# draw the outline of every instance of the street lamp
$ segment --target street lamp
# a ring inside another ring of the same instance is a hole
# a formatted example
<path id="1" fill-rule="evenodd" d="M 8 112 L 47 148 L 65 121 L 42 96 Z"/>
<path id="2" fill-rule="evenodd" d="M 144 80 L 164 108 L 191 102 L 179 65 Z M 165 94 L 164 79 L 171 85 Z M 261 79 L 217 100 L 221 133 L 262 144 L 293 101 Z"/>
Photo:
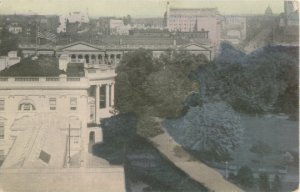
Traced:
<path id="1" fill-rule="evenodd" d="M 226 166 L 225 173 L 225 177 L 227 180 L 228 176 L 228 162 L 226 160 L 225 164 Z"/>

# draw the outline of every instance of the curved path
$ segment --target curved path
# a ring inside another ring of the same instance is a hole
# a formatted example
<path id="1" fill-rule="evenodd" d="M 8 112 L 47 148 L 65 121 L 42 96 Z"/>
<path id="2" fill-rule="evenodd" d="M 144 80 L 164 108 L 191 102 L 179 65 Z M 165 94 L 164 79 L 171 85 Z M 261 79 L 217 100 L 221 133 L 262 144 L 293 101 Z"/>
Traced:
<path id="1" fill-rule="evenodd" d="M 164 133 L 149 139 L 160 152 L 164 155 L 178 168 L 184 172 L 196 181 L 200 183 L 211 191 L 220 192 L 239 192 L 244 191 L 241 189 L 224 179 L 220 173 L 201 162 L 196 160 L 183 149 L 180 144 L 173 140 L 171 136 L 167 132 L 164 128 Z M 181 155 L 175 154 L 174 149 L 179 150 Z"/>

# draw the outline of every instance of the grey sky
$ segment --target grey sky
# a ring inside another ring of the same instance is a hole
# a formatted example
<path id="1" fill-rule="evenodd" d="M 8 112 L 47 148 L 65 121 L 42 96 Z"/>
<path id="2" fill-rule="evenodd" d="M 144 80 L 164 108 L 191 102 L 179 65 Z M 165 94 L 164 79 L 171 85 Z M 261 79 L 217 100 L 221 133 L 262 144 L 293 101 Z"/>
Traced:
<path id="1" fill-rule="evenodd" d="M 0 0 L 0 14 L 6 14 L 19 13 L 26 14 L 32 13 L 45 14 L 65 14 L 72 11 L 88 11 L 89 15 L 93 17 L 104 16 L 123 16 L 129 14 L 133 17 L 162 17 L 165 10 L 167 1 L 170 2 L 171 7 L 199 8 L 212 7 L 217 7 L 221 14 L 263 14 L 269 4 L 274 13 L 278 13 L 283 12 L 283 0 Z"/>

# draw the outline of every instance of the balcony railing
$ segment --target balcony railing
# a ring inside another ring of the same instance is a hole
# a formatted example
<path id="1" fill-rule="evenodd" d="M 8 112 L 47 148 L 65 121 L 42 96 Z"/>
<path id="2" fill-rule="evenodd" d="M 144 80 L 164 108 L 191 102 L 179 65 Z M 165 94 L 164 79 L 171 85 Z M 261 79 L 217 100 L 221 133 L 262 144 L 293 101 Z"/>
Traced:
<path id="1" fill-rule="evenodd" d="M 15 77 L 15 81 L 27 81 L 25 82 L 31 81 L 29 82 L 34 81 L 39 81 L 39 77 Z"/>
<path id="2" fill-rule="evenodd" d="M 3 83 L 5 82 L 9 83 L 10 82 L 21 82 L 19 83 L 25 82 L 23 83 L 30 82 L 36 82 L 40 83 L 47 82 L 51 83 L 52 82 L 85 82 L 89 81 L 85 78 L 83 77 L 0 77 L 0 83 L 3 82 Z"/>

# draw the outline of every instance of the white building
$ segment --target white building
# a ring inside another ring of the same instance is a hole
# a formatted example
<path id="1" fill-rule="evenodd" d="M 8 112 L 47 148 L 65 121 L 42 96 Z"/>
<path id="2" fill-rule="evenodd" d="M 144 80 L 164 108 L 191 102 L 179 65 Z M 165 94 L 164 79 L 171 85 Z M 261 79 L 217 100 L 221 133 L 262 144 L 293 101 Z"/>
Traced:
<path id="1" fill-rule="evenodd" d="M 246 36 L 246 18 L 242 16 L 228 15 L 222 17 L 221 28 L 221 40 L 230 42 L 233 44 L 238 44 L 245 40 Z"/>
<path id="2" fill-rule="evenodd" d="M 28 48 L 21 47 L 24 55 L 28 54 L 28 56 L 37 52 L 42 59 L 44 54 L 53 55 L 54 51 L 58 59 L 59 70 L 63 71 L 60 75 L 54 76 L 32 76 L 28 77 L 14 76 L 0 77 L 0 154 L 6 158 L 1 168 L 34 168 L 38 167 L 59 168 L 76 164 L 79 166 L 87 167 L 90 161 L 88 155 L 92 144 L 102 141 L 102 134 L 101 127 L 97 126 L 102 118 L 110 117 L 113 113 L 114 99 L 115 69 L 123 55 L 127 52 L 139 49 L 140 45 L 98 46 L 83 42 L 77 42 L 71 44 L 57 47 L 47 50 L 43 47 L 36 49 L 32 46 Z M 205 54 L 209 60 L 212 55 L 211 49 L 202 45 L 192 44 L 178 45 L 174 44 L 170 46 L 148 46 L 148 49 L 152 50 L 154 56 L 159 56 L 162 52 L 171 48 L 178 50 L 186 50 L 194 54 Z M 71 76 L 69 72 L 73 68 L 71 67 L 83 69 L 76 73 L 80 75 Z"/>
<path id="3" fill-rule="evenodd" d="M 187 32 L 204 31 L 208 31 L 208 39 L 216 46 L 214 47 L 218 47 L 220 40 L 220 23 L 218 15 L 218 12 L 216 8 L 193 9 L 174 8 L 170 8 L 167 13 L 167 27 L 170 32 Z"/>
<path id="4" fill-rule="evenodd" d="M 8 30 L 10 33 L 17 34 L 22 33 L 23 29 L 20 25 L 16 23 L 11 23 L 13 24 L 9 25 Z"/>
<path id="5" fill-rule="evenodd" d="M 77 12 L 70 12 L 69 14 L 65 15 L 60 15 L 59 18 L 59 22 L 60 24 L 58 28 L 57 29 L 57 33 L 65 33 L 66 31 L 67 26 L 67 22 L 72 23 L 78 23 L 80 24 L 85 23 L 89 23 L 89 17 L 87 13 L 82 13 L 84 12 L 75 11 Z"/>
<path id="6" fill-rule="evenodd" d="M 1 168 L 35 168 L 39 167 L 56 168 L 61 168 L 74 165 L 85 167 L 89 166 L 89 157 L 88 153 L 92 144 L 102 141 L 102 132 L 99 126 L 101 118 L 111 117 L 114 103 L 114 91 L 115 65 L 111 64 L 97 63 L 87 63 L 85 59 L 80 59 L 77 55 L 86 55 L 87 53 L 100 54 L 104 52 L 84 44 L 75 44 L 62 47 L 59 50 L 59 67 L 61 71 L 74 65 L 82 65 L 84 72 L 84 76 L 77 77 L 73 77 L 62 74 L 58 76 L 47 77 L 43 76 L 19 77 L 14 76 L 0 77 L 0 155 L 6 157 Z"/>
<path id="7" fill-rule="evenodd" d="M 13 65 L 20 62 L 20 57 L 17 56 L 17 51 L 10 51 L 8 54 L 8 56 L 0 56 L 0 71 Z"/>
<path id="8" fill-rule="evenodd" d="M 109 25 L 110 27 L 110 35 L 129 35 L 129 31 L 131 28 L 131 26 L 129 25 L 124 25 L 124 24 L 123 20 L 119 19 L 110 19 Z"/>

